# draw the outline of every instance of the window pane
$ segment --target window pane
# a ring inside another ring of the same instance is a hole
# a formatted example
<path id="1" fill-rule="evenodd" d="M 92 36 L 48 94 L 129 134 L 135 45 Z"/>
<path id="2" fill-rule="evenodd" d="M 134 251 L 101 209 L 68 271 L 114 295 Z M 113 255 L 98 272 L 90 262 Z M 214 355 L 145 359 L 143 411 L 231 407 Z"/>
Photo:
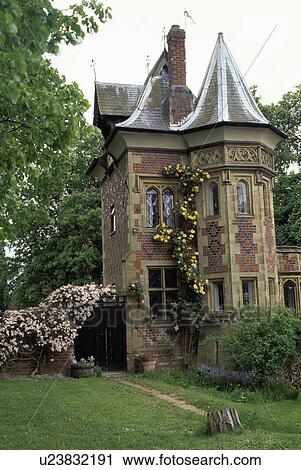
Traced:
<path id="1" fill-rule="evenodd" d="M 173 268 L 165 268 L 165 287 L 168 288 L 176 288 L 177 286 L 177 269 Z"/>
<path id="2" fill-rule="evenodd" d="M 178 291 L 166 291 L 166 314 L 167 318 L 170 318 L 172 315 L 172 310 L 170 306 L 170 304 L 177 301 L 178 299 Z"/>
<path id="3" fill-rule="evenodd" d="M 285 306 L 294 310 L 296 309 L 295 296 L 295 284 L 291 281 L 287 281 L 284 285 L 284 300 Z"/>
<path id="4" fill-rule="evenodd" d="M 159 217 L 158 196 L 158 192 L 153 188 L 149 188 L 151 189 L 148 189 L 146 194 L 147 202 L 147 226 L 150 227 L 155 227 L 158 225 L 159 221 Z"/>
<path id="5" fill-rule="evenodd" d="M 237 200 L 238 212 L 243 213 L 249 213 L 248 194 L 248 190 L 247 185 L 246 183 L 242 181 L 238 181 L 237 186 Z"/>
<path id="6" fill-rule="evenodd" d="M 210 215 L 219 215 L 219 202 L 218 189 L 218 185 L 216 182 L 212 182 L 210 186 Z"/>
<path id="7" fill-rule="evenodd" d="M 160 269 L 149 269 L 149 287 L 151 288 L 155 288 L 162 287 L 162 278 L 161 273 L 162 275 L 162 270 Z"/>
<path id="8" fill-rule="evenodd" d="M 110 213 L 111 229 L 111 233 L 115 232 L 116 228 L 116 222 L 115 209 L 114 204 L 110 206 Z"/>
<path id="9" fill-rule="evenodd" d="M 213 282 L 213 307 L 215 311 L 223 311 L 224 309 L 224 295 L 223 282 Z"/>
<path id="10" fill-rule="evenodd" d="M 163 296 L 162 292 L 150 291 L 152 292 L 149 292 L 150 303 L 150 307 L 151 315 L 156 318 L 162 318 L 163 316 Z"/>
<path id="11" fill-rule="evenodd" d="M 250 305 L 254 304 L 254 281 L 242 281 L 243 299 L 243 305 Z"/>
<path id="12" fill-rule="evenodd" d="M 170 227 L 174 227 L 174 221 L 175 217 L 174 212 L 174 195 L 172 191 L 168 189 L 167 189 L 163 191 L 163 220 L 167 227 L 172 228 Z"/>

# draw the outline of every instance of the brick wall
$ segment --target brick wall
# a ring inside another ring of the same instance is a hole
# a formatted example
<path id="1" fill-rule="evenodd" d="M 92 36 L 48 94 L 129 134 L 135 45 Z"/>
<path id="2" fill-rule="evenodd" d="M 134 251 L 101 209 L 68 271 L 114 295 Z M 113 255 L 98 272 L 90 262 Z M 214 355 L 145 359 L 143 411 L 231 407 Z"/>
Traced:
<path id="1" fill-rule="evenodd" d="M 223 263 L 223 256 L 225 253 L 225 244 L 222 243 L 222 235 L 224 232 L 224 226 L 220 226 L 218 221 L 206 221 L 206 227 L 202 229 L 202 235 L 207 237 L 208 242 L 207 246 L 203 246 L 203 255 L 208 259 L 206 268 L 204 266 L 204 273 L 206 274 L 223 273 L 227 271 L 227 267 Z"/>
<path id="2" fill-rule="evenodd" d="M 292 247 L 292 248 L 287 247 L 287 248 L 284 247 L 277 250 L 277 256 L 278 266 L 279 272 L 288 273 L 297 273 L 301 272 L 301 249 Z"/>
<path id="3" fill-rule="evenodd" d="M 59 374 L 65 376 L 70 376 L 71 366 L 71 355 L 73 351 L 73 346 L 66 351 L 61 352 L 50 355 L 46 358 L 40 362 L 40 366 L 38 371 L 35 372 L 40 375 L 55 375 Z M 0 377 L 30 377 L 36 369 L 36 362 L 29 358 L 19 358 L 14 361 L 1 368 L 0 369 Z"/>
<path id="4" fill-rule="evenodd" d="M 127 156 L 119 163 L 118 170 L 114 169 L 113 173 L 107 178 L 102 187 L 102 213 L 103 235 L 103 257 L 104 283 L 115 283 L 118 287 L 122 287 L 122 268 L 121 264 L 126 252 L 128 244 L 128 230 L 129 226 L 128 219 L 128 183 Z M 116 232 L 111 234 L 110 208 L 114 203 L 116 219 Z"/>
<path id="5" fill-rule="evenodd" d="M 258 252 L 258 247 L 256 243 L 254 243 L 254 234 L 256 231 L 256 225 L 254 225 L 252 219 L 248 218 L 241 217 L 237 218 L 233 221 L 233 225 L 235 225 L 238 227 L 238 231 L 235 236 L 235 240 L 240 246 L 240 253 L 235 255 L 236 262 L 239 267 L 240 272 L 259 272 L 259 267 L 256 261 L 256 256 Z"/>

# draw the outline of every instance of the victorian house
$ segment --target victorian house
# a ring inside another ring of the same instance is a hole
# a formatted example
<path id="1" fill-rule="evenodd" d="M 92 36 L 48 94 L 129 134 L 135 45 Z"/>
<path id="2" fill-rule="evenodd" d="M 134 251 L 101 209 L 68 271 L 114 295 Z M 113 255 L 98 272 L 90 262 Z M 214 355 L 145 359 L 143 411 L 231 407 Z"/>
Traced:
<path id="1" fill-rule="evenodd" d="M 224 39 L 223 34 L 219 34 L 197 98 L 186 85 L 185 32 L 178 26 L 172 26 L 167 37 L 168 50 L 164 49 L 143 84 L 96 83 L 95 92 L 94 125 L 101 129 L 105 142 L 101 156 L 92 163 L 88 172 L 101 179 L 103 222 L 103 270 L 105 283 L 115 283 L 118 288 L 125 289 L 131 282 L 141 282 L 144 288 L 144 304 L 135 306 L 128 302 L 125 332 L 125 347 L 126 367 L 132 369 L 136 355 L 143 354 L 152 357 L 158 366 L 176 364 L 183 353 L 181 335 L 171 334 L 168 313 L 169 302 L 176 299 L 181 288 L 176 265 L 169 246 L 153 241 L 157 224 L 163 222 L 170 228 L 176 224 L 174 209 L 181 198 L 178 178 L 165 178 L 162 172 L 164 166 L 181 163 L 208 171 L 211 177 L 202 187 L 197 200 L 197 208 L 201 215 L 197 228 L 197 246 L 200 273 L 209 280 L 206 300 L 209 310 L 223 314 L 247 304 L 255 304 L 266 307 L 281 302 L 300 312 L 301 249 L 294 247 L 276 247 L 273 204 L 273 181 L 275 177 L 273 150 L 285 135 L 271 124 L 260 111 Z M 210 350 L 204 360 L 219 362 L 215 344 L 215 351 Z"/>

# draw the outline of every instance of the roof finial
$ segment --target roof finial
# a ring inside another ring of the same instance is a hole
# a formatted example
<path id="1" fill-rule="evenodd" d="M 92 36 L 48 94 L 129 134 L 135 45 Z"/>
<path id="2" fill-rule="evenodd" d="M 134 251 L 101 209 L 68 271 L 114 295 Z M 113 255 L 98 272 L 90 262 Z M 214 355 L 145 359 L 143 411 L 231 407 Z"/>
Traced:
<path id="1" fill-rule="evenodd" d="M 148 54 L 146 57 L 146 65 L 147 73 L 149 76 L 150 66 L 150 57 Z"/>
<path id="2" fill-rule="evenodd" d="M 223 32 L 219 32 L 218 35 L 219 38 L 223 39 Z"/>
<path id="3" fill-rule="evenodd" d="M 94 79 L 95 83 L 97 82 L 96 69 L 95 64 L 96 66 L 96 64 L 93 58 L 91 60 L 91 66 L 93 70 L 94 75 Z"/>

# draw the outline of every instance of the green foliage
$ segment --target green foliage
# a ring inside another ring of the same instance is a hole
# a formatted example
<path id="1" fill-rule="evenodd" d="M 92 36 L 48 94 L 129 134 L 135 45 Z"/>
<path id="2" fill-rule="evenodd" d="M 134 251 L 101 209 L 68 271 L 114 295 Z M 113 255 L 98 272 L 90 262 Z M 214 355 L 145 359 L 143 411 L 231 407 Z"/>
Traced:
<path id="1" fill-rule="evenodd" d="M 36 305 L 51 292 L 60 286 L 70 284 L 82 285 L 93 282 L 100 283 L 102 275 L 101 270 L 101 215 L 99 182 L 85 175 L 85 171 L 92 159 L 98 155 L 102 142 L 99 131 L 93 127 L 87 126 L 82 133 L 81 139 L 71 151 L 73 156 L 69 159 L 73 162 L 67 173 L 68 178 L 63 191 L 53 197 L 49 206 L 45 205 L 44 209 L 46 216 L 44 224 L 34 218 L 27 226 L 18 232 L 18 238 L 12 245 L 14 256 L 10 259 L 13 267 L 13 276 L 11 299 L 11 306 L 15 308 L 23 308 Z"/>
<path id="2" fill-rule="evenodd" d="M 271 401 L 292 400 L 298 400 L 299 391 L 295 388 L 281 380 L 272 381 L 264 385 L 261 390 L 264 397 Z"/>
<path id="3" fill-rule="evenodd" d="M 0 134 L 1 138 L 0 159 L 0 239 L 14 238 L 16 230 L 24 227 L 34 219 L 44 224 L 46 216 L 44 206 L 50 202 L 53 192 L 62 191 L 72 156 L 68 151 L 77 140 L 84 125 L 84 114 L 89 104 L 75 83 L 67 84 L 65 78 L 59 75 L 45 54 L 52 54 L 57 52 L 61 43 L 76 44 L 83 39 L 86 33 L 97 32 L 100 24 L 110 17 L 110 10 L 105 8 L 99 0 L 83 0 L 63 11 L 54 7 L 52 0 L 0 0 Z"/>
<path id="4" fill-rule="evenodd" d="M 296 353 L 296 326 L 293 314 L 289 309 L 282 307 L 277 307 L 271 311 L 262 309 L 257 307 L 251 307 L 240 311 L 238 320 L 230 330 L 229 334 L 222 338 L 224 346 L 225 355 L 234 367 L 237 370 L 249 373 L 255 378 L 257 382 L 263 381 L 269 377 L 281 377 L 286 361 Z"/>
<path id="5" fill-rule="evenodd" d="M 287 138 L 278 145 L 275 152 L 275 161 L 276 171 L 279 173 L 285 173 L 291 163 L 297 163 L 300 167 L 301 163 L 301 84 L 295 87 L 294 91 L 290 91 L 284 94 L 279 102 L 275 104 L 273 103 L 267 105 L 262 103 L 261 97 L 258 94 L 256 86 L 252 87 L 252 91 L 261 110 L 266 117 L 276 127 L 286 133 Z"/>
<path id="6" fill-rule="evenodd" d="M 292 246 L 301 244 L 301 173 L 290 173 L 281 175 L 277 179 L 274 192 L 275 208 L 275 218 L 277 242 L 280 245 L 288 245 Z"/>
<path id="7" fill-rule="evenodd" d="M 2 312 L 7 309 L 8 303 L 8 298 L 9 294 L 8 293 L 9 287 L 8 282 L 9 284 L 9 269 L 7 257 L 6 257 L 4 245 L 0 243 L 0 319 L 1 317 L 1 312 Z"/>

